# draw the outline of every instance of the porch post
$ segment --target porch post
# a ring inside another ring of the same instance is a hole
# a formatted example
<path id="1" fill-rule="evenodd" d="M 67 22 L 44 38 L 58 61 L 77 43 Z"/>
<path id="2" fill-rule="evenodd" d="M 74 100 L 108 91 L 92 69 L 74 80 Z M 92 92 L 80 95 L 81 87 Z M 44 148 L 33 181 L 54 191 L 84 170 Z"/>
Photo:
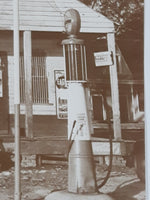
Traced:
<path id="1" fill-rule="evenodd" d="M 33 123 L 32 106 L 32 62 L 32 52 L 31 35 L 31 31 L 24 31 L 24 58 L 25 76 L 25 125 L 26 137 L 31 138 L 33 138 Z"/>
<path id="2" fill-rule="evenodd" d="M 113 65 L 109 66 L 110 75 L 111 91 L 112 105 L 113 119 L 114 137 L 116 139 L 121 139 L 121 131 L 120 116 L 119 99 L 118 79 L 117 74 L 116 58 L 115 49 L 115 40 L 114 33 L 108 33 L 107 36 L 108 50 L 113 53 Z"/>

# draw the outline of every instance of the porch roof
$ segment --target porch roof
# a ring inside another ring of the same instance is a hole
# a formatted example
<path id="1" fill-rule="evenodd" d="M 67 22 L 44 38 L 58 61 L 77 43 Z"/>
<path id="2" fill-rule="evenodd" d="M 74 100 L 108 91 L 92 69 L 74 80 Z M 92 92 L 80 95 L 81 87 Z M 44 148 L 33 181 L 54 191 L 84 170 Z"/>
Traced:
<path id="1" fill-rule="evenodd" d="M 73 8 L 79 11 L 81 18 L 81 30 L 79 30 L 83 33 L 101 33 L 114 32 L 114 25 L 112 21 L 111 21 L 101 14 L 94 11 L 93 10 L 77 0 L 20 0 L 19 3 L 20 26 L 20 30 L 42 31 L 59 32 L 63 32 L 64 30 L 64 12 L 69 9 Z M 0 0 L 0 30 L 13 30 L 13 0 Z"/>

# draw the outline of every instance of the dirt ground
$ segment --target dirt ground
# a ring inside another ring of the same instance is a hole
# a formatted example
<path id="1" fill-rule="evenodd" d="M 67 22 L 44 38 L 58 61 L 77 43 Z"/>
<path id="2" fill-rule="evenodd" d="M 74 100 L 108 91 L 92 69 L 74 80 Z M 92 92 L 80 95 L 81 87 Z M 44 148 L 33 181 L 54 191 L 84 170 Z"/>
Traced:
<path id="1" fill-rule="evenodd" d="M 49 165 L 36 168 L 21 168 L 21 194 L 22 192 L 21 199 L 24 200 L 43 200 L 50 193 L 54 191 L 61 190 L 67 190 L 67 181 L 68 165 Z M 111 172 L 110 177 L 107 182 L 99 191 L 103 193 L 108 194 L 116 200 L 145 200 L 145 185 L 138 179 L 134 168 L 120 167 L 113 167 Z M 6 171 L 0 172 L 0 200 L 14 200 L 14 166 L 12 168 Z M 106 175 L 107 171 L 105 166 L 96 166 L 96 176 L 100 183 Z"/>

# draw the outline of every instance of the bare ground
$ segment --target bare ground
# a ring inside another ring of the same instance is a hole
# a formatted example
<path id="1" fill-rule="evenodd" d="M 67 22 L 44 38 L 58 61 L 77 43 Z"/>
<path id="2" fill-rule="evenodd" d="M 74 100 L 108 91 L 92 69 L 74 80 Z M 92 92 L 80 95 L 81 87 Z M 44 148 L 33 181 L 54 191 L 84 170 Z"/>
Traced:
<path id="1" fill-rule="evenodd" d="M 61 190 L 67 190 L 67 177 L 68 169 L 67 165 L 50 165 L 37 168 L 21 168 L 21 194 L 22 200 L 44 200 L 45 196 L 54 191 Z M 138 179 L 134 168 L 120 167 L 113 167 L 110 177 L 107 182 L 99 191 L 103 193 L 108 194 L 116 200 L 145 200 L 145 185 Z M 10 170 L 1 172 L 0 175 L 0 200 L 14 200 L 14 166 Z M 105 166 L 96 166 L 96 173 L 97 179 L 101 182 L 106 175 L 107 171 Z"/>

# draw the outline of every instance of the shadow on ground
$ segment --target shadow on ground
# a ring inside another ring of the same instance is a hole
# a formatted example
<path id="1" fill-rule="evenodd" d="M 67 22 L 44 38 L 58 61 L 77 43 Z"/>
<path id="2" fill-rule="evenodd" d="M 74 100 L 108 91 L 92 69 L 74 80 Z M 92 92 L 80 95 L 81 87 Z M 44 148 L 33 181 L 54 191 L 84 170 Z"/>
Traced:
<path id="1" fill-rule="evenodd" d="M 141 200 L 145 200 L 145 198 L 143 198 L 143 194 L 145 190 L 145 185 L 136 178 L 137 179 L 132 179 L 128 181 L 126 181 L 119 185 L 114 192 L 108 194 L 116 200 L 135 200 L 139 199 Z M 140 197 L 141 194 L 141 199 Z M 138 195 L 138 199 L 137 197 Z"/>

